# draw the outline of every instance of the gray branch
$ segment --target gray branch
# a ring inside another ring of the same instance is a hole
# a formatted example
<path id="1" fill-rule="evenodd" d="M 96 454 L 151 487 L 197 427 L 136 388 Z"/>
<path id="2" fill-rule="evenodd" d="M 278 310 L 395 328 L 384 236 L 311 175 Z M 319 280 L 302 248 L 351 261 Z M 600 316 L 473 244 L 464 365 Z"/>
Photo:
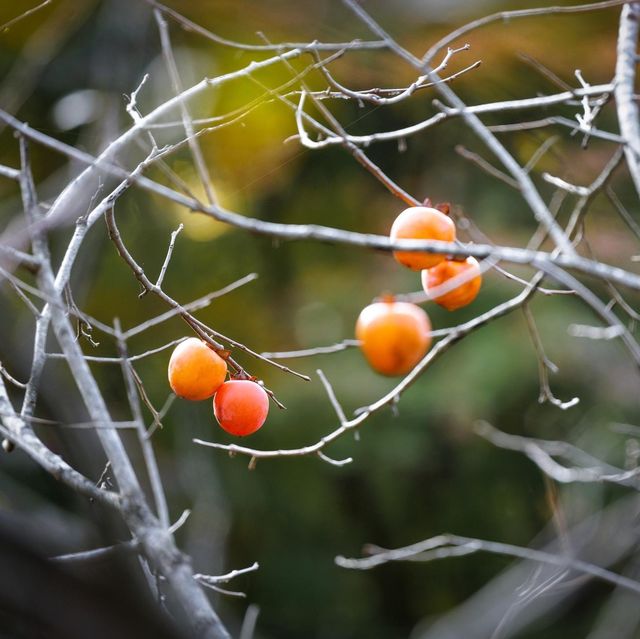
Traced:
<path id="1" fill-rule="evenodd" d="M 640 196 L 640 125 L 638 108 L 635 93 L 635 71 L 637 63 L 636 50 L 637 46 L 640 14 L 640 3 L 628 3 L 622 8 L 619 27 L 615 84 L 614 92 L 621 134 L 626 141 L 625 154 L 630 173 L 638 193 Z"/>

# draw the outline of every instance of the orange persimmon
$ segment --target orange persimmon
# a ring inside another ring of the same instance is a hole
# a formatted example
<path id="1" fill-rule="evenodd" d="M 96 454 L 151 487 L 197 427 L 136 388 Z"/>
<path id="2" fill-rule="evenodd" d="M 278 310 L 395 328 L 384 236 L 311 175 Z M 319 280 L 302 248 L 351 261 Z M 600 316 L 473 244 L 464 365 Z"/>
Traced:
<path id="1" fill-rule="evenodd" d="M 450 311 L 466 306 L 476 298 L 481 287 L 482 279 L 481 271 L 477 260 L 473 257 L 469 257 L 463 261 L 446 260 L 431 269 L 422 271 L 421 279 L 424 290 L 429 294 L 435 288 L 444 284 L 455 276 L 463 277 L 465 281 L 451 290 L 432 299 L 439 305 Z"/>
<path id="2" fill-rule="evenodd" d="M 233 379 L 224 383 L 217 391 L 213 401 L 214 412 L 216 419 L 221 427 L 230 434 L 238 436 L 245 436 L 256 432 L 264 423 L 267 417 L 269 409 L 269 401 L 267 393 L 259 384 L 251 380 L 241 379 Z"/>
<path id="3" fill-rule="evenodd" d="M 416 305 L 405 302 L 384 301 L 374 303 L 364 308 L 358 318 L 356 325 L 356 337 L 359 341 L 362 352 L 373 369 L 382 374 L 391 376 L 406 374 L 419 362 L 429 349 L 431 342 L 431 324 L 425 311 Z"/>
<path id="4" fill-rule="evenodd" d="M 437 209 L 424 206 L 416 206 L 404 210 L 396 219 L 391 227 L 390 238 L 393 241 L 401 239 L 414 239 L 435 240 L 449 242 L 455 241 L 456 235 L 455 224 L 446 214 Z M 419 270 L 431 268 L 445 259 L 444 254 L 399 251 L 393 253 L 395 259 L 401 264 L 413 270 Z"/>
<path id="5" fill-rule="evenodd" d="M 168 377 L 169 383 L 174 393 L 182 398 L 195 401 L 206 399 L 212 396 L 224 382 L 227 371 L 227 363 L 203 341 L 192 336 L 176 346 L 171 356 L 168 367 Z"/>

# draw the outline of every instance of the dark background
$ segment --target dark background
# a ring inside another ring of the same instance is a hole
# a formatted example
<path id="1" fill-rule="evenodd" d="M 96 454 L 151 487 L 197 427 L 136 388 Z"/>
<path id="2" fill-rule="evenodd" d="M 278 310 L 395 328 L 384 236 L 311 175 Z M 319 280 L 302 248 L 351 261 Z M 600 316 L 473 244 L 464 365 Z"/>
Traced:
<path id="1" fill-rule="evenodd" d="M 174 520 L 187 507 L 194 512 L 177 537 L 199 572 L 214 574 L 260 562 L 260 570 L 231 584 L 247 593 L 247 600 L 224 598 L 216 605 L 231 628 L 238 628 L 248 601 L 260 606 L 258 637 L 376 638 L 407 637 L 417 623 L 453 609 L 508 565 L 509 559 L 483 555 L 426 564 L 393 564 L 368 572 L 350 572 L 334 565 L 335 555 L 358 556 L 365 542 L 396 548 L 444 531 L 525 545 L 550 521 L 549 492 L 539 471 L 522 455 L 495 449 L 472 433 L 473 422 L 481 418 L 506 431 L 544 438 L 570 440 L 613 463 L 624 464 L 624 437 L 611 431 L 611 423 L 637 423 L 637 374 L 619 343 L 572 339 L 566 332 L 571 323 L 596 323 L 588 311 L 574 298 L 538 296 L 531 305 L 549 356 L 560 368 L 551 385 L 559 398 L 581 397 L 580 405 L 566 412 L 538 402 L 537 362 L 522 312 L 518 311 L 474 333 L 436 362 L 402 398 L 397 417 L 386 409 L 364 423 L 359 441 L 346 436 L 328 451 L 333 457 L 354 456 L 353 464 L 338 469 L 313 458 L 265 461 L 249 472 L 245 459 L 192 445 L 192 437 L 231 442 L 214 422 L 210 402 L 175 401 L 154 439 Z M 217 330 L 262 352 L 326 345 L 351 337 L 359 310 L 380 293 L 417 291 L 419 276 L 398 266 L 389 256 L 347 246 L 277 242 L 231 228 L 134 189 L 118 202 L 116 211 L 125 242 L 152 278 L 162 265 L 170 232 L 184 222 L 164 285 L 166 292 L 185 303 L 253 271 L 260 279 L 214 302 L 198 316 Z M 138 99 L 145 113 L 171 95 L 153 15 L 142 0 L 60 0 L 0 34 L 0 105 L 42 131 L 95 154 L 129 124 L 125 100 L 147 72 L 151 78 Z M 223 205 L 246 215 L 279 222 L 316 223 L 362 232 L 385 233 L 403 206 L 341 149 L 309 151 L 287 138 L 296 132 L 293 112 L 279 103 L 261 106 L 241 123 L 202 137 L 205 156 Z M 472 49 L 453 58 L 451 72 L 481 58 L 483 66 L 456 81 L 453 87 L 468 104 L 518 98 L 560 90 L 519 55 L 533 56 L 574 87 L 577 67 L 593 85 L 613 79 L 618 8 L 598 12 L 493 23 L 464 37 Z M 460 143 L 494 161 L 460 120 L 453 120 L 409 139 L 403 153 L 394 142 L 370 147 L 369 156 L 415 197 L 450 202 L 496 242 L 523 247 L 535 229 L 532 214 L 518 194 L 455 154 Z M 285 362 L 314 378 L 309 384 L 239 354 L 238 359 L 275 391 L 288 410 L 272 409 L 266 426 L 245 443 L 258 448 L 282 448 L 310 444 L 337 425 L 315 370 L 322 367 L 348 413 L 379 398 L 396 382 L 373 374 L 356 348 L 341 353 Z M 19 452 L 0 458 L 0 506 L 69 553 L 127 538 L 121 526 L 56 483 Z M 260 43 L 259 30 L 272 41 L 343 40 L 370 35 L 339 1 L 183 1 L 169 3 L 195 22 L 237 41 Z M 72 279 L 77 306 L 108 324 L 118 316 L 126 329 L 166 309 L 150 295 L 138 300 L 139 287 L 98 222 L 89 234 Z M 407 48 L 419 55 L 451 29 L 493 11 L 533 6 L 527 2 L 404 2 L 368 2 L 365 7 Z M 544 170 L 581 185 L 593 180 L 614 151 L 612 144 L 594 139 L 586 149 L 563 127 L 500 134 L 507 147 L 523 165 L 549 135 L 560 137 L 536 168 L 536 181 L 547 200 L 554 190 L 538 177 Z M 184 32 L 169 22 L 184 85 L 246 65 L 253 55 Z M 396 106 L 373 108 L 337 101 L 330 106 L 351 133 L 383 131 L 417 122 L 436 112 L 429 89 Z M 34 319 L 4 281 L 0 286 L 0 361 L 21 380 L 28 376 Z M 387 52 L 355 52 L 333 65 L 337 79 L 353 88 L 408 85 L 414 78 L 412 69 Z M 634 241 L 602 197 L 591 207 L 586 228 L 596 258 L 628 267 Z M 36 414 L 63 422 L 82 421 L 85 411 L 62 361 L 48 363 Z M 611 589 L 594 583 L 559 616 L 522 637 L 583 637 Z M 96 480 L 105 462 L 90 432 L 42 426 L 40 431 L 47 444 Z M 433 304 L 425 306 L 436 329 L 462 322 L 517 294 L 521 285 L 489 272 L 476 303 L 451 315 Z M 50 201 L 80 168 L 59 155 L 33 145 L 33 166 L 42 200 Z M 224 113 L 260 94 L 260 87 L 244 79 L 203 95 L 192 107 L 202 117 Z M 622 492 L 599 486 L 580 486 L 560 495 L 560 507 L 570 523 L 596 511 Z M 168 397 L 166 350 L 135 365 L 154 404 L 160 407 Z M 115 417 L 129 419 L 120 367 L 98 364 L 93 367 Z M 138 353 L 189 333 L 176 318 L 130 341 L 130 351 Z M 0 225 L 6 227 L 20 212 L 19 194 L 14 182 L 0 179 Z M 200 194 L 187 149 L 170 157 L 170 166 Z M 3 130 L 0 147 L 0 163 L 18 167 L 17 144 L 11 131 Z M 487 123 L 538 119 L 550 113 L 537 110 L 488 116 Z M 637 206 L 625 172 L 620 170 L 612 184 L 629 207 Z M 21 0 L 0 5 L 0 24 L 33 5 Z M 287 69 L 274 67 L 257 77 L 273 87 L 289 79 Z M 83 346 L 87 354 L 116 355 L 114 344 L 96 331 L 99 347 Z M 599 120 L 600 128 L 616 131 L 615 110 L 608 105 Z M 61 256 L 72 229 L 53 234 L 54 255 Z M 570 118 L 581 108 L 553 109 Z M 179 128 L 158 137 L 176 142 Z M 308 82 L 322 89 L 322 77 L 312 74 Z M 559 217 L 567 222 L 569 199 Z"/>

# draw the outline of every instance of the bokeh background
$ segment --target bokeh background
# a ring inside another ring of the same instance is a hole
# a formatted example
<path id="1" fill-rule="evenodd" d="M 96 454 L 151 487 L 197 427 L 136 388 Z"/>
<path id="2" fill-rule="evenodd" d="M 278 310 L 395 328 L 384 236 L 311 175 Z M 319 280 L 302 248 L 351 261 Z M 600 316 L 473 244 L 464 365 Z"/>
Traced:
<path id="1" fill-rule="evenodd" d="M 384 410 L 366 422 L 357 441 L 348 436 L 328 450 L 334 457 L 353 456 L 354 463 L 337 469 L 312 458 L 265 461 L 249 472 L 246 460 L 192 445 L 192 437 L 231 442 L 214 422 L 210 403 L 174 402 L 154 439 L 174 519 L 187 507 L 193 514 L 177 536 L 199 572 L 214 574 L 260 562 L 260 570 L 233 583 L 247 599 L 217 598 L 217 607 L 232 630 L 239 626 L 248 602 L 260 606 L 258 637 L 381 638 L 410 636 L 416 626 L 453 609 L 512 563 L 504 557 L 476 556 L 424 564 L 393 564 L 368 572 L 349 572 L 333 564 L 335 555 L 358 556 L 365 542 L 396 548 L 444 531 L 526 545 L 551 521 L 554 490 L 522 455 L 496 449 L 473 434 L 473 423 L 481 418 L 510 433 L 572 441 L 613 463 L 624 465 L 626 439 L 610 427 L 617 423 L 638 424 L 637 372 L 619 344 L 570 338 L 568 325 L 596 321 L 574 298 L 537 296 L 532 305 L 548 355 L 560 368 L 551 385 L 559 398 L 580 397 L 581 403 L 567 412 L 539 403 L 537 362 L 522 312 L 516 312 L 469 336 L 437 362 L 403 397 L 396 414 Z M 171 230 L 184 223 L 164 285 L 173 297 L 186 303 L 254 271 L 260 278 L 199 311 L 199 318 L 257 351 L 278 351 L 332 344 L 351 337 L 359 310 L 382 292 L 403 293 L 419 289 L 418 276 L 398 266 L 389 256 L 347 246 L 279 242 L 247 234 L 134 189 L 119 201 L 115 210 L 128 247 L 152 277 L 161 267 Z M 143 0 L 55 0 L 51 5 L 0 34 L 0 106 L 44 132 L 95 154 L 129 124 L 125 98 L 150 74 L 138 102 L 144 113 L 172 95 L 152 11 Z M 201 145 L 223 205 L 248 216 L 287 223 L 315 223 L 384 235 L 403 206 L 341 149 L 307 151 L 296 141 L 293 111 L 274 101 L 258 108 L 241 122 L 203 136 Z M 481 59 L 481 67 L 455 81 L 454 89 L 470 104 L 557 92 L 558 87 L 522 57 L 535 58 L 572 86 L 577 67 L 593 85 L 613 79 L 618 8 L 598 12 L 494 23 L 464 36 L 472 48 L 452 60 L 451 72 Z M 517 193 L 456 154 L 456 144 L 488 155 L 460 120 L 453 120 L 407 140 L 406 150 L 393 143 L 371 146 L 369 156 L 415 197 L 449 202 L 496 242 L 523 247 L 536 229 L 530 212 Z M 247 443 L 260 448 L 282 448 L 312 443 L 337 425 L 315 371 L 322 367 L 348 413 L 380 397 L 396 382 L 373 374 L 356 348 L 339 353 L 284 362 L 314 378 L 309 384 L 238 353 L 238 359 L 272 388 L 288 410 L 272 408 L 267 425 Z M 271 41 L 345 41 L 370 34 L 338 0 L 174 0 L 167 3 L 197 23 L 229 39 L 260 44 L 260 31 Z M 123 528 L 52 480 L 19 452 L 0 458 L 0 508 L 38 532 L 42 549 L 72 552 L 125 538 Z M 166 309 L 150 295 L 138 300 L 139 286 L 110 243 L 103 222 L 91 230 L 74 272 L 72 286 L 77 306 L 108 324 L 117 316 L 126 329 Z M 494 11 L 535 6 L 530 2 L 378 1 L 365 6 L 406 47 L 418 55 L 453 28 Z M 551 135 L 559 138 L 536 166 L 536 181 L 548 200 L 554 191 L 538 177 L 543 169 L 579 185 L 591 182 L 614 151 L 612 144 L 594 139 L 585 150 L 567 128 L 555 127 L 500 134 L 507 147 L 523 165 Z M 169 24 L 184 85 L 242 67 L 259 55 L 212 42 Z M 20 380 L 28 375 L 34 319 L 6 282 L 0 283 L 0 361 Z M 337 101 L 330 107 L 349 131 L 365 133 L 405 126 L 435 113 L 429 89 L 396 106 L 378 108 Z M 353 88 L 409 85 L 413 69 L 387 52 L 353 52 L 332 66 L 338 79 Z M 583 638 L 612 590 L 594 582 L 557 615 L 517 636 Z M 586 228 L 596 258 L 628 266 L 635 242 L 603 197 L 591 206 Z M 36 414 L 65 423 L 82 421 L 85 411 L 62 361 L 52 360 L 47 367 Z M 39 429 L 47 444 L 97 481 L 105 462 L 91 432 L 44 426 Z M 457 324 L 518 293 L 521 285 L 489 272 L 477 302 L 451 315 L 433 304 L 425 306 L 436 329 Z M 42 201 L 51 201 L 80 167 L 52 151 L 32 144 L 33 167 Z M 259 84 L 244 80 L 207 93 L 191 106 L 198 117 L 225 114 L 262 93 Z M 593 484 L 558 493 L 558 507 L 569 522 L 578 521 L 624 493 Z M 168 396 L 166 351 L 135 364 L 153 403 L 161 407 Z M 96 364 L 94 368 L 115 417 L 128 419 L 128 407 L 119 366 Z M 137 354 L 188 333 L 176 318 L 131 340 L 130 351 Z M 16 184 L 0 179 L 0 226 L 7 229 L 21 212 Z M 168 164 L 195 192 L 201 192 L 187 149 L 174 153 Z M 577 106 L 485 117 L 490 124 L 562 114 L 573 119 Z M 1 132 L 0 163 L 18 167 L 17 143 L 10 129 Z M 611 183 L 632 212 L 638 205 L 623 169 Z M 263 85 L 277 86 L 290 78 L 287 68 L 274 67 L 256 76 Z M 114 343 L 95 330 L 99 346 L 83 345 L 87 354 L 116 355 Z M 0 5 L 0 25 L 33 4 L 20 0 Z M 52 233 L 53 252 L 58 259 L 71 233 L 69 226 Z M 600 128 L 617 131 L 614 108 L 607 106 L 599 119 Z M 160 141 L 177 141 L 179 128 L 156 130 Z M 310 85 L 324 88 L 320 75 L 310 75 Z M 565 221 L 573 203 L 568 199 L 559 216 Z"/>

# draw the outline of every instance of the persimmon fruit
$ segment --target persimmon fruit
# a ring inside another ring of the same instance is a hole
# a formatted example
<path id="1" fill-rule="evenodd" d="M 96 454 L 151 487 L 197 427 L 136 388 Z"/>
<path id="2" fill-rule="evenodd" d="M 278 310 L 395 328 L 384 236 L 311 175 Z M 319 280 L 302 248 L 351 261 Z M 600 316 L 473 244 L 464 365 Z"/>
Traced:
<path id="1" fill-rule="evenodd" d="M 467 257 L 464 261 L 446 260 L 431 269 L 423 271 L 421 275 L 422 284 L 426 293 L 430 294 L 430 291 L 459 275 L 468 279 L 453 289 L 434 298 L 432 300 L 449 311 L 455 310 L 470 304 L 476 297 L 481 287 L 482 281 L 481 271 L 477 260 L 473 257 Z"/>
<path id="2" fill-rule="evenodd" d="M 407 373 L 421 360 L 431 346 L 431 323 L 425 311 L 412 303 L 404 302 L 397 302 L 389 300 L 371 304 L 363 309 L 356 322 L 356 337 L 359 341 L 362 352 L 373 369 L 384 375 L 395 376 Z"/>
<path id="3" fill-rule="evenodd" d="M 456 232 L 455 225 L 452 219 L 438 209 L 425 206 L 418 206 L 405 209 L 396 219 L 391 227 L 390 236 L 391 241 L 403 239 L 419 239 L 452 242 L 456 240 Z M 398 251 L 393 253 L 395 259 L 401 264 L 416 271 L 434 267 L 445 259 L 444 254 Z"/>
<path id="4" fill-rule="evenodd" d="M 213 400 L 214 414 L 220 426 L 230 434 L 238 436 L 247 436 L 257 431 L 264 423 L 267 417 L 269 409 L 269 400 L 266 392 L 259 384 L 251 380 L 241 379 L 233 379 L 226 382 L 218 389 Z"/>
<path id="5" fill-rule="evenodd" d="M 174 393 L 182 398 L 194 401 L 203 400 L 211 397 L 224 382 L 227 372 L 227 363 L 217 354 L 201 339 L 193 337 L 187 339 L 176 346 L 171 356 L 168 367 L 168 377 L 169 383 Z"/>

